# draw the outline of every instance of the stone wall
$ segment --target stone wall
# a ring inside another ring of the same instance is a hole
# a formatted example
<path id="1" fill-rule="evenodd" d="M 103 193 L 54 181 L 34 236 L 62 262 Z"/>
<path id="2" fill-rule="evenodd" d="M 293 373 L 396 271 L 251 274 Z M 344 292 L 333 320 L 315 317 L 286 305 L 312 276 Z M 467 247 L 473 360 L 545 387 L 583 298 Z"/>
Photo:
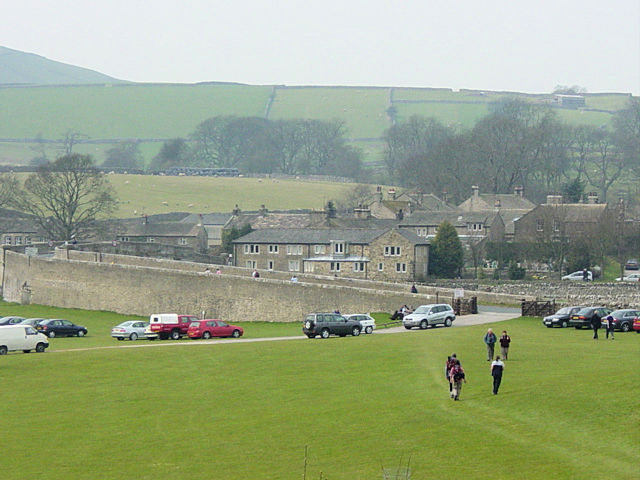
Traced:
<path id="1" fill-rule="evenodd" d="M 4 249 L 3 295 L 7 301 L 42 304 L 63 307 L 113 311 L 119 313 L 145 315 L 163 312 L 176 312 L 200 315 L 203 309 L 208 317 L 220 317 L 230 321 L 300 321 L 305 313 L 338 309 L 344 313 L 360 313 L 382 311 L 392 312 L 403 304 L 417 305 L 436 302 L 450 302 L 453 290 L 420 287 L 420 294 L 409 294 L 407 285 L 349 279 L 332 280 L 318 276 L 299 275 L 299 282 L 293 284 L 285 272 L 253 279 L 247 269 L 224 267 L 221 275 L 204 273 L 203 264 L 60 249 L 53 258 L 31 257 Z M 518 298 L 485 291 L 478 296 L 479 302 L 516 303 Z"/>

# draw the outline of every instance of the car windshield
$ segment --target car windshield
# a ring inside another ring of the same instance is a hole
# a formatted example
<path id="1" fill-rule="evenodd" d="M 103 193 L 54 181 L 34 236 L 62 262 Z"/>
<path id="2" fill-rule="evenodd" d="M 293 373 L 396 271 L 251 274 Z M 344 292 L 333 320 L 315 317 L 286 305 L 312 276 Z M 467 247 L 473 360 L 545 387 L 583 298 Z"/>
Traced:
<path id="1" fill-rule="evenodd" d="M 126 321 L 128 322 L 124 322 L 117 326 L 122 327 L 127 327 L 132 325 L 134 323 L 131 321 Z"/>
<path id="2" fill-rule="evenodd" d="M 567 307 L 563 307 L 565 308 L 562 308 L 555 313 L 558 315 L 568 314 L 571 312 L 571 308 Z"/>
<path id="3" fill-rule="evenodd" d="M 420 306 L 412 313 L 419 313 L 417 314 L 426 313 L 429 311 L 430 307 L 428 306 L 422 305 L 424 306 Z"/>

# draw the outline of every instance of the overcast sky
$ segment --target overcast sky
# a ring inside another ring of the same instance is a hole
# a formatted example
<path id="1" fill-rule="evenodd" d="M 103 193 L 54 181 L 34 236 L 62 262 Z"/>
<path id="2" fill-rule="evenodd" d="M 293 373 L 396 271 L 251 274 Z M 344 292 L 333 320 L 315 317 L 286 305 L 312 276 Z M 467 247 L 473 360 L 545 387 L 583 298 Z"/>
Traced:
<path id="1" fill-rule="evenodd" d="M 111 0 L 99 2 L 83 0 L 0 0 L 0 45 L 45 56 L 50 59 L 88 68 L 125 80 L 148 82 L 177 82 L 224 81 L 257 84 L 315 85 L 353 85 L 442 87 L 516 91 L 532 93 L 549 92 L 557 85 L 581 85 L 589 92 L 629 92 L 640 96 L 640 0 L 484 0 L 440 1 L 326 0 L 322 1 L 264 0 Z"/>

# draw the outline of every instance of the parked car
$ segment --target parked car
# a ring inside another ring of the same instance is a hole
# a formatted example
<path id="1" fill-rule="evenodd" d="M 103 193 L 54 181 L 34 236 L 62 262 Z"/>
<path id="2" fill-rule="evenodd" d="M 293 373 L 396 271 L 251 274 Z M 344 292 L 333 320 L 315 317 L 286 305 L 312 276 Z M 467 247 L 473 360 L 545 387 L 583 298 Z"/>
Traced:
<path id="1" fill-rule="evenodd" d="M 618 281 L 631 282 L 636 282 L 640 281 L 640 273 L 633 273 L 626 275 L 623 277 L 619 277 L 614 280 Z"/>
<path id="2" fill-rule="evenodd" d="M 591 320 L 596 316 L 600 318 L 601 320 L 609 314 L 611 313 L 611 309 L 604 307 L 586 307 L 575 313 L 571 315 L 569 322 L 569 326 L 573 326 L 577 329 L 580 329 L 584 327 L 591 328 Z"/>
<path id="3" fill-rule="evenodd" d="M 34 349 L 39 353 L 43 353 L 49 345 L 47 338 L 42 334 L 36 331 L 32 326 L 16 324 L 14 325 L 8 325 L 0 327 L 0 355 L 4 355 L 11 351 L 21 350 L 27 354 Z"/>
<path id="4" fill-rule="evenodd" d="M 190 315 L 181 315 L 170 313 L 168 314 L 154 314 L 150 316 L 150 322 L 151 331 L 158 334 L 159 338 L 163 340 L 170 338 L 173 340 L 179 340 L 183 335 L 187 335 L 188 330 L 191 323 L 198 320 L 197 317 Z"/>
<path id="5" fill-rule="evenodd" d="M 564 307 L 558 310 L 555 314 L 548 316 L 543 319 L 542 323 L 549 328 L 557 326 L 564 328 L 568 326 L 571 315 L 575 314 L 579 311 L 586 307 L 580 306 L 572 306 L 568 307 Z"/>
<path id="6" fill-rule="evenodd" d="M 640 334 L 640 318 L 635 318 L 633 324 L 632 328 L 638 333 Z"/>
<path id="7" fill-rule="evenodd" d="M 626 332 L 632 330 L 634 321 L 636 318 L 640 317 L 640 311 L 632 309 L 622 309 L 611 312 L 610 314 L 613 318 L 614 329 L 620 330 Z"/>
<path id="8" fill-rule="evenodd" d="M 430 304 L 428 305 L 422 305 L 417 308 L 411 313 L 402 317 L 403 324 L 406 329 L 410 329 L 417 326 L 421 329 L 425 329 L 430 326 L 434 326 L 438 324 L 442 324 L 447 327 L 450 327 L 455 319 L 455 314 L 451 306 L 447 304 Z"/>
<path id="9" fill-rule="evenodd" d="M 88 332 L 85 326 L 76 325 L 70 321 L 62 319 L 48 319 L 41 322 L 36 326 L 37 330 L 48 336 L 49 338 L 53 338 L 57 336 L 76 336 L 80 337 L 85 336 Z"/>
<path id="10" fill-rule="evenodd" d="M 204 339 L 208 339 L 212 337 L 229 337 L 238 338 L 244 334 L 243 328 L 235 325 L 230 325 L 223 321 L 215 319 L 207 319 L 203 320 L 198 320 L 191 323 L 188 329 L 188 336 L 193 339 L 203 338 Z"/>
<path id="11" fill-rule="evenodd" d="M 637 259 L 630 259 L 626 261 L 625 265 L 625 269 L 628 270 L 639 270 L 640 268 L 640 264 Z"/>
<path id="12" fill-rule="evenodd" d="M 111 336 L 121 341 L 127 338 L 132 341 L 137 340 L 141 338 L 145 338 L 145 331 L 149 324 L 144 321 L 125 321 L 111 329 Z"/>
<path id="13" fill-rule="evenodd" d="M 327 338 L 332 334 L 343 336 L 350 334 L 354 336 L 359 336 L 362 329 L 360 322 L 358 321 L 346 318 L 339 314 L 333 313 L 313 313 L 305 316 L 303 327 L 303 333 L 312 339 L 319 334 L 322 338 Z"/>
<path id="14" fill-rule="evenodd" d="M 26 319 L 25 319 L 18 324 L 23 325 L 29 325 L 35 328 L 39 322 L 46 320 L 45 318 L 28 318 Z"/>
<path id="15" fill-rule="evenodd" d="M 583 271 L 577 271 L 562 277 L 562 280 L 583 281 L 584 279 L 583 275 Z M 587 277 L 588 281 L 593 281 L 593 275 L 592 271 L 587 271 Z"/>
<path id="16" fill-rule="evenodd" d="M 5 325 L 12 325 L 21 323 L 25 318 L 26 317 L 12 316 L 6 316 L 1 318 L 0 319 L 0 326 Z"/>
<path id="17" fill-rule="evenodd" d="M 151 329 L 151 325 L 149 324 L 145 329 L 144 334 L 145 338 L 152 341 L 157 339 L 159 338 L 159 334 Z"/>
<path id="18" fill-rule="evenodd" d="M 375 320 L 370 315 L 366 314 L 350 314 L 348 315 L 344 315 L 344 317 L 350 320 L 355 320 L 359 322 L 361 326 L 361 331 L 363 331 L 367 334 L 371 334 L 376 328 Z"/>

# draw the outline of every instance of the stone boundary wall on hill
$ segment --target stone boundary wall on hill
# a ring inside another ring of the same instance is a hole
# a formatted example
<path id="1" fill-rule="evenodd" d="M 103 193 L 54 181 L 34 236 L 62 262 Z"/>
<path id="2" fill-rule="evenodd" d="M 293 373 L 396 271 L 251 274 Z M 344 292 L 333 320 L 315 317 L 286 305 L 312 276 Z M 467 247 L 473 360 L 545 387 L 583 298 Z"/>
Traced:
<path id="1" fill-rule="evenodd" d="M 369 285 L 348 282 L 324 283 L 307 281 L 301 276 L 296 284 L 288 279 L 266 278 L 252 279 L 246 269 L 224 268 L 222 275 L 203 273 L 202 264 L 138 257 L 113 256 L 68 250 L 57 252 L 55 256 L 66 255 L 82 257 L 93 256 L 82 261 L 72 259 L 36 257 L 4 250 L 3 296 L 7 301 L 106 311 L 147 316 L 153 313 L 172 312 L 200 315 L 204 310 L 207 317 L 219 317 L 231 322 L 244 321 L 301 321 L 305 313 L 316 311 L 332 311 L 338 308 L 342 313 L 392 312 L 403 304 L 417 305 L 436 302 L 436 297 L 427 293 L 409 294 L 403 284 L 403 291 L 382 288 L 373 282 Z M 489 301 L 516 302 L 514 297 L 487 293 Z M 451 296 L 443 292 L 437 299 L 441 302 L 450 302 Z"/>

